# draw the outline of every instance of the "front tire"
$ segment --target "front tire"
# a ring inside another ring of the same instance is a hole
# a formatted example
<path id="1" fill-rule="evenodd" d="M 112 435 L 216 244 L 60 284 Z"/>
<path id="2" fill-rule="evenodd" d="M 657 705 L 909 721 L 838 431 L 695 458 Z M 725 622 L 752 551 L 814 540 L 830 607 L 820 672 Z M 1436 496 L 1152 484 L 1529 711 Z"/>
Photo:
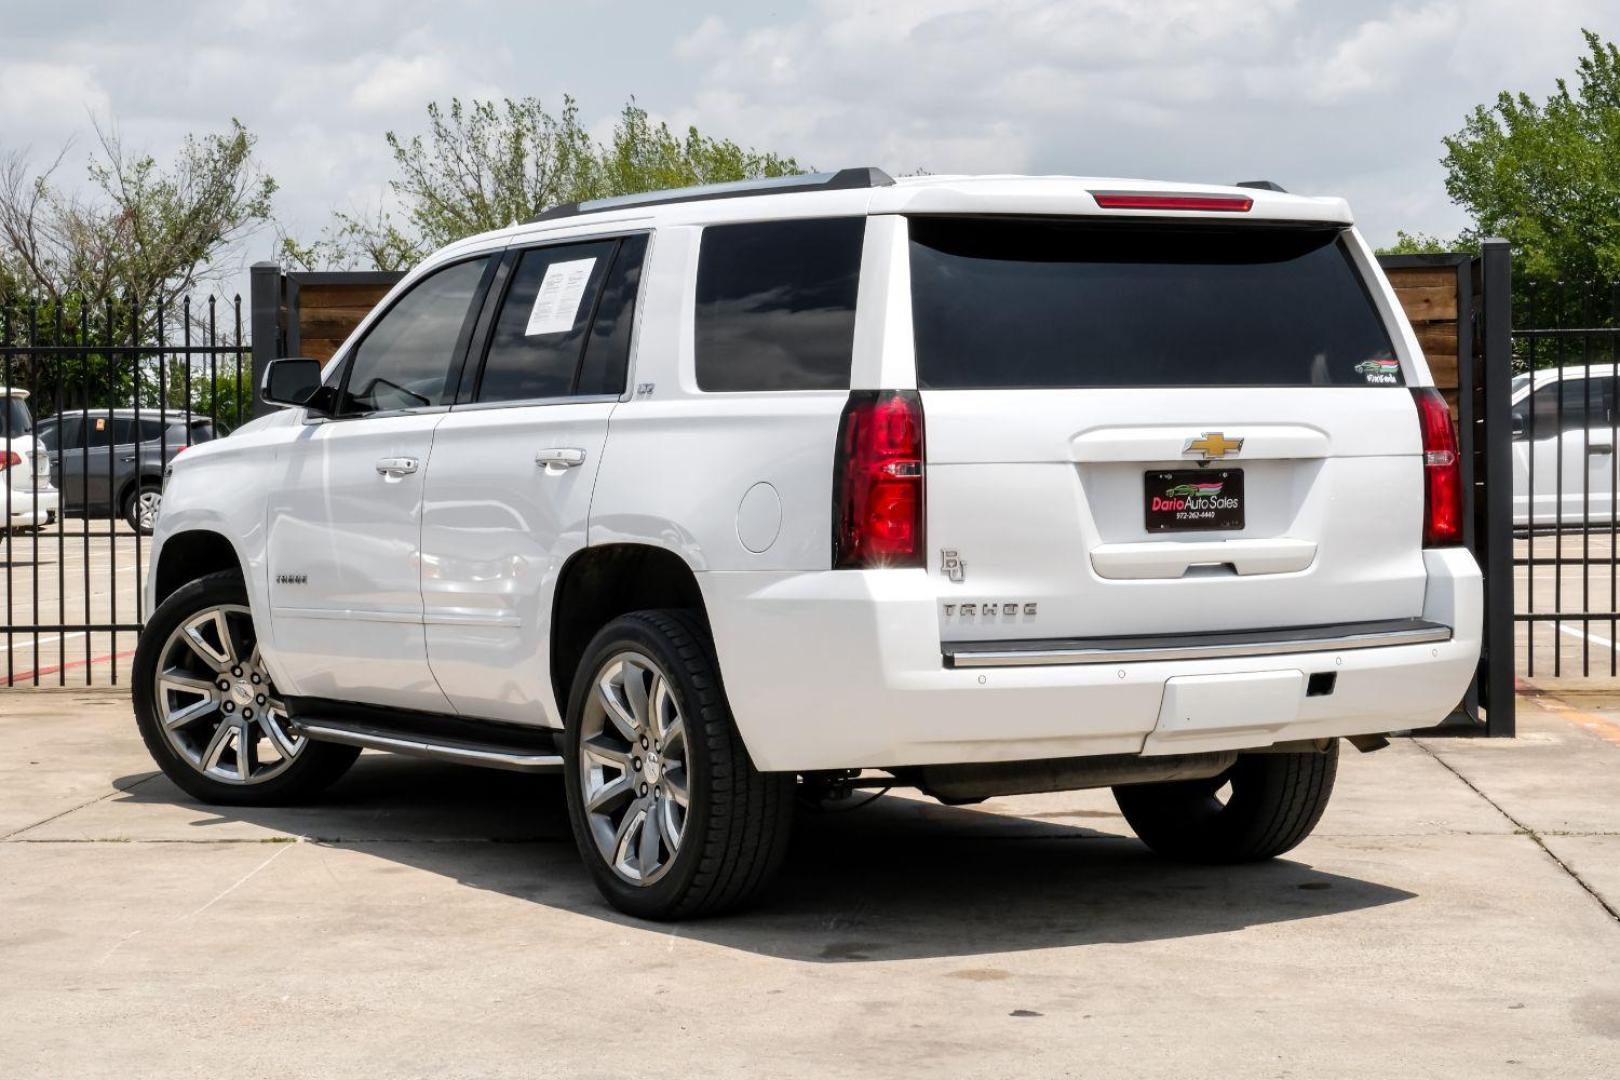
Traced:
<path id="1" fill-rule="evenodd" d="M 1338 758 L 1338 743 L 1335 739 L 1324 752 L 1243 754 L 1225 773 L 1207 779 L 1120 786 L 1112 789 L 1120 810 L 1140 839 L 1157 854 L 1182 861 L 1217 864 L 1257 861 L 1277 857 L 1301 843 L 1319 822 L 1332 792 Z M 1229 783 L 1231 795 L 1223 801 L 1218 795 Z"/>
<path id="2" fill-rule="evenodd" d="M 642 611 L 615 619 L 592 639 L 571 689 L 565 740 L 565 774 L 570 820 L 579 851 L 599 891 L 617 909 L 644 919 L 672 919 L 714 914 L 746 905 L 766 889 L 783 860 L 791 823 L 795 777 L 786 773 L 763 773 L 754 768 L 730 715 L 708 631 L 699 619 L 684 611 Z"/>
<path id="3" fill-rule="evenodd" d="M 359 754 L 358 748 L 314 742 L 291 731 L 286 710 L 260 657 L 244 584 L 235 572 L 220 572 L 192 581 L 174 592 L 154 611 L 139 639 L 132 672 L 132 692 L 138 727 L 150 754 L 166 776 L 187 793 L 204 802 L 231 805 L 277 805 L 305 800 L 341 777 Z"/>

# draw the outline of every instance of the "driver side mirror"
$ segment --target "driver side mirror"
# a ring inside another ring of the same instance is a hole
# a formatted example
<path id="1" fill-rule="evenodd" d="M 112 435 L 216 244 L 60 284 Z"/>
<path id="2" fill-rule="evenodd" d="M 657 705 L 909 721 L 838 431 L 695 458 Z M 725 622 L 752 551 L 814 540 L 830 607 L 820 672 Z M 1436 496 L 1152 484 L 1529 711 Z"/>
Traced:
<path id="1" fill-rule="evenodd" d="M 266 367 L 260 395 L 265 402 L 280 407 L 302 407 L 321 415 L 329 414 L 331 391 L 321 383 L 322 364 L 315 359 L 303 357 L 273 359 Z"/>

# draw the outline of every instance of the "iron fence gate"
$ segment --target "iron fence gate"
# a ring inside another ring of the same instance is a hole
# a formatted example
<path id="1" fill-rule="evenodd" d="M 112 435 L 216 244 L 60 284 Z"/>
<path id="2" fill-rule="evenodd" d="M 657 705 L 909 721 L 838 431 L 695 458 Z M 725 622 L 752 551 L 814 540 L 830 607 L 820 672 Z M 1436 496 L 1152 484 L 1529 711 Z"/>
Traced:
<path id="1" fill-rule="evenodd" d="M 1526 281 L 1518 292 L 1513 336 L 1512 427 L 1516 651 L 1526 678 L 1620 677 L 1620 576 L 1616 572 L 1620 471 L 1616 451 L 1620 433 L 1616 396 L 1616 350 L 1620 337 L 1620 281 Z"/>
<path id="2" fill-rule="evenodd" d="M 142 484 L 195 439 L 223 434 L 254 413 L 252 372 L 290 348 L 326 357 L 398 275 L 366 274 L 283 275 L 273 263 L 254 266 L 250 348 L 241 300 L 108 305 L 96 310 L 69 302 L 0 310 L 0 387 L 28 391 L 35 431 L 4 429 L 0 454 L 31 454 L 43 428 L 46 462 L 64 505 L 47 521 L 15 522 L 14 507 L 31 500 L 30 471 L 12 472 L 4 491 L 7 531 L 0 581 L 0 686 L 116 683 L 127 668 L 144 615 L 140 587 L 150 552 L 137 515 Z M 1513 574 L 1552 565 L 1558 575 L 1576 559 L 1562 547 L 1554 558 L 1531 530 L 1512 535 L 1512 474 L 1520 441 L 1509 441 L 1512 367 L 1553 366 L 1548 349 L 1615 347 L 1616 304 L 1602 322 L 1535 327 L 1544 305 L 1527 307 L 1526 328 L 1510 338 L 1510 269 L 1506 242 L 1486 240 L 1481 256 L 1385 257 L 1386 268 L 1423 271 L 1406 304 L 1443 387 L 1454 388 L 1465 482 L 1466 538 L 1485 572 L 1485 642 L 1479 677 L 1452 721 L 1460 730 L 1513 734 L 1514 630 L 1560 619 L 1587 627 L 1599 621 L 1615 626 L 1612 513 L 1604 548 L 1587 528 L 1577 530 L 1583 570 L 1601 562 L 1611 570 L 1604 589 L 1583 591 L 1580 612 L 1524 592 L 1515 604 Z M 1428 308 L 1437 290 L 1456 302 L 1438 315 Z M 1592 372 L 1612 364 L 1611 353 L 1592 353 Z M 1613 390 L 1605 390 L 1606 415 L 1614 428 Z M 1589 608 L 1593 595 L 1608 595 L 1602 612 Z"/>
<path id="3" fill-rule="evenodd" d="M 127 667 L 144 615 L 141 588 L 150 551 L 146 536 L 157 508 L 166 464 L 190 445 L 224 434 L 251 416 L 251 376 L 240 299 L 186 298 L 174 302 L 85 304 L 73 298 L 0 308 L 0 510 L 4 511 L 0 552 L 0 612 L 0 686 L 117 683 Z"/>

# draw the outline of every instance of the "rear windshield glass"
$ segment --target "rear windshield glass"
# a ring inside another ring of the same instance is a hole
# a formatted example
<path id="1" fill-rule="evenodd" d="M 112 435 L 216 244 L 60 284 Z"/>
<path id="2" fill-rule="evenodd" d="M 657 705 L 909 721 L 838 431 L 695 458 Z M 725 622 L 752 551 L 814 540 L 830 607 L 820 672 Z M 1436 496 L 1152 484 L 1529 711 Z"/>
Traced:
<path id="1" fill-rule="evenodd" d="M 8 395 L 0 398 L 0 437 L 14 437 L 28 434 L 32 429 L 32 419 L 24 399 Z"/>
<path id="2" fill-rule="evenodd" d="M 910 221 L 912 290 L 918 381 L 922 388 L 1053 388 L 1131 386 L 1400 386 L 1403 382 L 1390 339 L 1337 229 L 1134 226 L 1019 220 L 915 218 Z"/>

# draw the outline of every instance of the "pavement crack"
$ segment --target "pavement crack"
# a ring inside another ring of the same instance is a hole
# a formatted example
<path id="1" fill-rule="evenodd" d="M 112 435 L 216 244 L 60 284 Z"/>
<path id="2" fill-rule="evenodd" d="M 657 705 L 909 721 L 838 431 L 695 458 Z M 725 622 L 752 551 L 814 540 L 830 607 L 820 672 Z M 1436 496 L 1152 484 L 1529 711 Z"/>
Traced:
<path id="1" fill-rule="evenodd" d="M 1604 910 L 1615 923 L 1620 924 L 1620 912 L 1564 860 L 1551 850 L 1540 833 L 1517 818 L 1475 784 L 1459 770 L 1446 761 L 1420 740 L 1412 740 L 1419 748 L 1511 823 L 1517 831 L 1532 840 L 1554 864 L 1583 890 Z M 1549 835 L 1573 835 L 1560 833 L 1553 833 Z"/>
<path id="2" fill-rule="evenodd" d="M 22 827 L 0 836 L 0 842 L 8 842 L 22 834 L 50 823 L 117 795 L 130 792 L 160 775 L 158 772 L 153 772 L 123 787 L 116 787 L 101 795 L 43 819 Z"/>

